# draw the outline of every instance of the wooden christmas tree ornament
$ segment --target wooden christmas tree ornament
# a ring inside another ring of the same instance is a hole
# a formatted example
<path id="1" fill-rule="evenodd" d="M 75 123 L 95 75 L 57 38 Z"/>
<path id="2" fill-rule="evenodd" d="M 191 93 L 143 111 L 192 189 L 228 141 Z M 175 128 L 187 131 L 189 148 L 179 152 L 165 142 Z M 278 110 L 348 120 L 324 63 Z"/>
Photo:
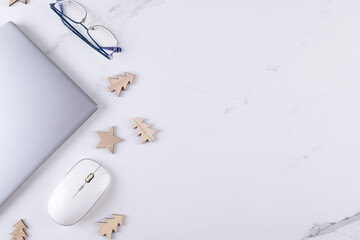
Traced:
<path id="1" fill-rule="evenodd" d="M 22 219 L 21 219 L 12 227 L 15 227 L 15 230 L 11 233 L 9 234 L 13 236 L 11 239 L 12 240 L 24 240 L 27 235 L 24 230 L 24 229 L 28 228 L 27 227 L 24 223 Z"/>
<path id="2" fill-rule="evenodd" d="M 125 73 L 125 76 L 117 75 L 117 78 L 108 78 L 111 84 L 109 87 L 110 92 L 114 91 L 116 92 L 119 97 L 120 97 L 120 93 L 122 90 L 126 90 L 128 83 L 133 84 L 133 82 L 135 75 L 130 73 Z"/>
<path id="3" fill-rule="evenodd" d="M 111 153 L 114 153 L 114 146 L 115 144 L 120 142 L 124 140 L 115 136 L 114 135 L 114 126 L 110 128 L 108 132 L 103 132 L 97 131 L 98 136 L 100 137 L 100 141 L 96 148 L 102 148 L 106 147 Z"/>
<path id="4" fill-rule="evenodd" d="M 115 217 L 110 219 L 106 217 L 106 221 L 108 222 L 99 222 L 97 223 L 99 227 L 101 227 L 100 231 L 99 229 L 99 234 L 102 236 L 106 235 L 108 238 L 112 239 L 112 234 L 113 232 L 117 232 L 117 229 L 119 225 L 122 226 L 123 224 L 123 215 L 118 215 L 114 214 L 111 216 Z"/>
<path id="5" fill-rule="evenodd" d="M 134 129 L 137 128 L 137 136 L 140 136 L 141 134 L 141 143 L 143 143 L 147 141 L 151 142 L 155 140 L 154 134 L 158 131 L 157 129 L 153 129 L 149 127 L 150 125 L 151 124 L 143 123 L 144 119 L 135 118 L 134 120 L 133 127 Z"/>
<path id="6" fill-rule="evenodd" d="M 27 0 L 9 0 L 9 6 L 11 6 L 15 3 L 19 1 L 25 4 L 27 4 Z"/>

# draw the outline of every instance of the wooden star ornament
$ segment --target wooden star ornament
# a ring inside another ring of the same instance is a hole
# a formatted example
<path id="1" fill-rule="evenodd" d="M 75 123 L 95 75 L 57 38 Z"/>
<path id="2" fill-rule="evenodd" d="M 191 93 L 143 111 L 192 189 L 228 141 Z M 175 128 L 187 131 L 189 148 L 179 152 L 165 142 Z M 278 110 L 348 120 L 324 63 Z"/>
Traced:
<path id="1" fill-rule="evenodd" d="M 125 76 L 117 75 L 117 78 L 108 78 L 111 84 L 108 88 L 111 92 L 115 91 L 119 97 L 122 90 L 126 90 L 127 87 L 129 83 L 132 84 L 133 84 L 134 79 L 135 75 L 130 73 L 125 73 Z"/>
<path id="2" fill-rule="evenodd" d="M 25 4 L 27 4 L 27 0 L 9 0 L 9 6 L 11 6 L 15 3 L 19 1 Z"/>
<path id="3" fill-rule="evenodd" d="M 108 132 L 103 132 L 97 131 L 98 136 L 100 137 L 100 141 L 96 148 L 102 148 L 106 147 L 111 153 L 114 153 L 114 146 L 115 144 L 120 142 L 124 140 L 120 138 L 115 136 L 114 135 L 114 126 L 107 131 Z"/>

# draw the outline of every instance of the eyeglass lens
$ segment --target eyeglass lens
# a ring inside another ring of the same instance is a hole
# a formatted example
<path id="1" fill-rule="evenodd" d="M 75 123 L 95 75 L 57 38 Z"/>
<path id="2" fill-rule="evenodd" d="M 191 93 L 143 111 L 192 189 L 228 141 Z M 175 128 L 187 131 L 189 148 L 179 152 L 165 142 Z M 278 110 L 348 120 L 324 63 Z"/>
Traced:
<path id="1" fill-rule="evenodd" d="M 106 53 L 110 54 L 114 52 L 116 50 L 113 48 L 117 46 L 117 41 L 113 34 L 106 28 L 98 25 L 99 26 L 93 26 L 89 28 L 88 32 L 89 34 L 98 45 L 103 48 Z"/>
<path id="2" fill-rule="evenodd" d="M 92 40 L 96 42 L 107 54 L 112 54 L 117 46 L 117 40 L 113 34 L 106 28 L 100 25 L 89 27 L 88 32 L 89 36 L 91 36 Z M 82 23 L 86 16 L 86 10 L 79 4 L 73 1 L 69 0 L 63 0 L 65 1 L 60 1 L 55 4 L 55 7 L 65 15 L 72 20 L 77 23 Z"/>
<path id="3" fill-rule="evenodd" d="M 86 10 L 80 5 L 72 1 L 60 1 L 55 4 L 55 7 L 65 15 L 72 20 L 77 23 L 81 23 L 86 17 Z"/>

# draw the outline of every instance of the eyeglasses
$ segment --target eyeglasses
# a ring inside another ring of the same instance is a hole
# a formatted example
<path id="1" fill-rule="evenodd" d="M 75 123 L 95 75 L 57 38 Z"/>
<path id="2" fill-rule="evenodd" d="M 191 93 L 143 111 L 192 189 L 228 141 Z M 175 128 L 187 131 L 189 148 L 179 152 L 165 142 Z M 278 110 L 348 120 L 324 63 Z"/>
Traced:
<path id="1" fill-rule="evenodd" d="M 62 20 L 63 24 L 71 30 L 75 34 L 90 46 L 101 54 L 108 59 L 112 59 L 114 53 L 121 52 L 121 48 L 118 45 L 118 41 L 114 35 L 110 30 L 105 27 L 101 25 L 95 25 L 88 28 L 84 25 L 87 16 L 87 12 L 85 8 L 80 4 L 72 0 L 57 0 L 56 4 L 51 2 L 50 7 Z M 73 26 L 72 26 L 68 20 L 85 28 L 90 39 L 87 38 L 83 35 Z"/>

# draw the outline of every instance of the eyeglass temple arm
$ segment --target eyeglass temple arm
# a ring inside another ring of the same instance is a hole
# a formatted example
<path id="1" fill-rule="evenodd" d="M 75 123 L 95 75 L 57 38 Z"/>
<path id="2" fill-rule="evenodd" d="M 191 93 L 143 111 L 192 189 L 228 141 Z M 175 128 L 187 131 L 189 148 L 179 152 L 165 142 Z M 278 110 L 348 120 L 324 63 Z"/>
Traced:
<path id="1" fill-rule="evenodd" d="M 119 47 L 100 47 L 106 50 L 110 50 L 115 52 L 116 53 L 120 52 L 123 50 Z"/>

